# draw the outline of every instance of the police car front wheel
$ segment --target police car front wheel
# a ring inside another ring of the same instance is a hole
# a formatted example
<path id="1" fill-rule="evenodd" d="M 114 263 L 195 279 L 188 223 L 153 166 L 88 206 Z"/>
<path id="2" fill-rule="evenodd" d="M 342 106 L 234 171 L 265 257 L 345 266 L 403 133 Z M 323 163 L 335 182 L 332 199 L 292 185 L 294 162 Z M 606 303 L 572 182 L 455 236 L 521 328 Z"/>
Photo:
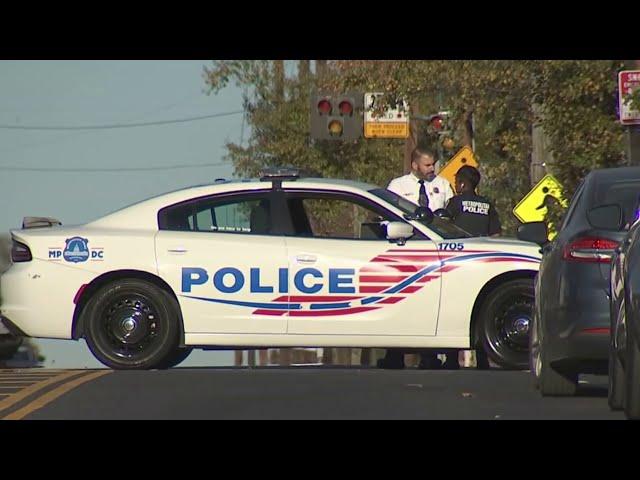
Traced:
<path id="1" fill-rule="evenodd" d="M 91 298 L 85 310 L 85 337 L 90 350 L 99 361 L 110 368 L 119 369 L 140 369 L 163 368 L 178 349 L 179 335 L 178 321 L 179 317 L 177 301 L 167 292 L 146 281 L 135 279 L 118 280 L 104 286 Z"/>
<path id="2" fill-rule="evenodd" d="M 495 363 L 505 368 L 516 369 L 527 369 L 529 361 L 529 338 L 534 302 L 534 287 L 532 279 L 519 279 L 506 282 L 494 289 L 487 297 L 482 307 L 478 324 L 477 336 L 479 344 L 483 346 L 490 359 Z"/>

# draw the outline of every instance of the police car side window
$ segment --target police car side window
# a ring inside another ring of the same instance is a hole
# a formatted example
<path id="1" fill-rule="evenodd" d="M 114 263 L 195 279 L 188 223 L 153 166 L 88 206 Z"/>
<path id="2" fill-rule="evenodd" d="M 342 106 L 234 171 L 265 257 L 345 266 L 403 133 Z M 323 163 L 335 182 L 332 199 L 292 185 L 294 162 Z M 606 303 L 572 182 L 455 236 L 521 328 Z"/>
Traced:
<path id="1" fill-rule="evenodd" d="M 287 201 L 297 236 L 305 236 L 317 238 L 346 239 L 373 240 L 386 240 L 386 230 L 382 222 L 400 220 L 388 212 L 369 205 L 365 202 L 345 194 L 331 193 L 309 192 L 311 193 L 291 193 L 287 195 Z"/>
<path id="2" fill-rule="evenodd" d="M 236 233 L 248 234 L 269 235 L 272 229 L 270 200 L 267 193 L 230 196 L 202 198 L 167 207 L 158 213 L 159 230 L 205 232 Z"/>

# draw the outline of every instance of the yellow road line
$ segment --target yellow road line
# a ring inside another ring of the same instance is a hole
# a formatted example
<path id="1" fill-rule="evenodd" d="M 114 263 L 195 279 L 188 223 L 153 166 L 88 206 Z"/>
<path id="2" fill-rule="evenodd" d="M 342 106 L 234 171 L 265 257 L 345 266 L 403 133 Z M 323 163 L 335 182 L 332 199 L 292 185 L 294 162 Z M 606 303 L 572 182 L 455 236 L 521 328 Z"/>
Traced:
<path id="1" fill-rule="evenodd" d="M 67 372 L 56 376 L 44 381 L 35 384 L 23 389 L 10 397 L 0 401 L 0 412 L 8 408 L 32 394 L 52 384 L 65 379 L 83 374 L 85 371 L 67 371 Z"/>
<path id="2" fill-rule="evenodd" d="M 47 377 L 25 378 L 13 378 L 9 379 L 1 378 L 0 376 L 0 384 L 4 383 L 21 382 L 29 382 L 34 383 L 45 380 L 46 380 L 52 377 Z"/>
<path id="3" fill-rule="evenodd" d="M 111 369 L 107 371 L 101 371 L 88 374 L 62 384 L 44 395 L 37 398 L 22 408 L 2 418 L 4 420 L 19 420 L 45 406 L 59 397 L 82 384 L 105 375 L 111 373 Z"/>
<path id="4" fill-rule="evenodd" d="M 24 378 L 26 377 L 18 378 L 4 378 L 0 377 L 0 383 L 5 382 L 3 383 L 10 382 L 38 382 L 47 380 L 51 378 L 56 378 L 54 377 L 30 377 Z"/>
<path id="5" fill-rule="evenodd" d="M 20 381 L 13 381 L 9 382 L 0 382 L 0 387 L 5 386 L 15 386 L 26 387 L 39 382 L 36 381 L 22 382 Z"/>
<path id="6" fill-rule="evenodd" d="M 5 374 L 26 374 L 39 375 L 54 374 L 68 371 L 68 369 L 4 369 L 0 368 L 0 375 Z"/>

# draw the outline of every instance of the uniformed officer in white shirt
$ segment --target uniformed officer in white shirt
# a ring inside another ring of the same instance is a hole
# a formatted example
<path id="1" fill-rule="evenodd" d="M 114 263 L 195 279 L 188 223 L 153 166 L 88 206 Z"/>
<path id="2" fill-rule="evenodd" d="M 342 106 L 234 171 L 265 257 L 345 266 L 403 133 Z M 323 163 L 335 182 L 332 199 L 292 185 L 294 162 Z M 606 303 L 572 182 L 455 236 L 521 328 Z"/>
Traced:
<path id="1" fill-rule="evenodd" d="M 411 159 L 411 166 L 412 170 L 409 174 L 393 179 L 387 188 L 397 194 L 418 205 L 427 207 L 434 211 L 445 208 L 450 198 L 454 196 L 450 183 L 444 178 L 436 175 L 435 168 L 436 161 L 434 152 L 428 149 L 418 147 L 412 152 Z M 422 190 L 424 190 L 422 197 L 420 196 Z"/>
<path id="2" fill-rule="evenodd" d="M 411 172 L 404 176 L 393 179 L 387 189 L 420 206 L 427 207 L 433 211 L 445 208 L 450 198 L 454 196 L 450 183 L 444 178 L 436 175 L 435 168 L 435 153 L 427 148 L 418 147 L 413 150 L 411 157 Z M 387 349 L 386 356 L 378 361 L 378 367 L 385 368 L 404 368 L 404 355 L 401 349 Z M 420 368 L 428 369 L 441 367 L 441 363 L 435 352 L 425 351 L 421 353 Z M 458 367 L 457 350 L 454 355 L 447 355 L 447 361 L 445 367 L 453 368 Z"/>

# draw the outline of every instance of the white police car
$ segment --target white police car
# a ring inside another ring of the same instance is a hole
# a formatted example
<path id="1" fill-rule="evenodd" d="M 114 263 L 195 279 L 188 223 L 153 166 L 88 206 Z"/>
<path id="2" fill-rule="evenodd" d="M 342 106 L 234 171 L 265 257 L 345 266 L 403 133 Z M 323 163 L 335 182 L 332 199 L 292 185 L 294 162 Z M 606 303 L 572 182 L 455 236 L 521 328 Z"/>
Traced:
<path id="1" fill-rule="evenodd" d="M 266 347 L 347 347 L 466 348 L 483 345 L 492 360 L 506 367 L 527 367 L 528 327 L 533 303 L 533 281 L 540 261 L 539 246 L 512 239 L 472 238 L 459 228 L 387 190 L 371 185 L 344 180 L 300 179 L 294 171 L 275 170 L 254 181 L 223 181 L 157 196 L 78 227 L 63 227 L 52 219 L 27 219 L 22 229 L 12 231 L 12 267 L 1 277 L 1 320 L 15 333 L 35 337 L 74 339 L 85 338 L 93 354 L 107 366 L 120 369 L 168 368 L 182 361 L 193 348 Z"/>

